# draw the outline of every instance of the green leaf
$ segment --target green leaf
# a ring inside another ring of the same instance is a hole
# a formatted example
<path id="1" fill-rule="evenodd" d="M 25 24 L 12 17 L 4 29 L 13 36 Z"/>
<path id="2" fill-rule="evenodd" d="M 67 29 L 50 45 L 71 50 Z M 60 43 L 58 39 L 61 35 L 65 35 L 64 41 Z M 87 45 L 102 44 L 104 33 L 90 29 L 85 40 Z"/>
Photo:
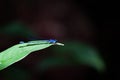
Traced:
<path id="1" fill-rule="evenodd" d="M 19 44 L 15 45 L 12 47 L 11 47 L 4 51 L 0 53 L 0 70 L 1 70 L 9 66 L 18 61 L 19 61 L 24 58 L 29 54 L 32 52 L 40 50 L 46 48 L 55 44 L 56 43 L 52 44 L 54 43 L 50 43 L 46 40 L 37 40 L 39 41 L 35 41 Z"/>

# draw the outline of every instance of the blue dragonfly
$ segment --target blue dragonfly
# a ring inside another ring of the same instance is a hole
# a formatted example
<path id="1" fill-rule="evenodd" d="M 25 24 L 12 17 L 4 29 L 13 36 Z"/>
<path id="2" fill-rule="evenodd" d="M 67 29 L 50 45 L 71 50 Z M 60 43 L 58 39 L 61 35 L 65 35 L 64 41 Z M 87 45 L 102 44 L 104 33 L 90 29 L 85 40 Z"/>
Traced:
<path id="1" fill-rule="evenodd" d="M 57 42 L 58 41 L 54 39 L 50 39 L 48 40 L 40 40 L 28 41 L 27 43 L 29 43 L 25 46 L 20 46 L 20 47 L 33 46 L 34 45 L 47 44 L 59 45 L 64 46 L 64 44 Z M 26 43 L 26 42 L 22 41 L 20 41 L 20 44 Z"/>

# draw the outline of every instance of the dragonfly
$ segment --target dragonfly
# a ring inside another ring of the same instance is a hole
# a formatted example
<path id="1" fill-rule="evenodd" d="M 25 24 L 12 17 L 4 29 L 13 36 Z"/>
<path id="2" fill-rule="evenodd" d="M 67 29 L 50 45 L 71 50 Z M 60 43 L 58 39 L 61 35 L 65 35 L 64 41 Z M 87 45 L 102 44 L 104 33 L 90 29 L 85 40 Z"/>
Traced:
<path id="1" fill-rule="evenodd" d="M 51 39 L 47 40 L 37 40 L 25 42 L 24 41 L 20 41 L 20 44 L 27 43 L 29 43 L 25 46 L 21 46 L 19 47 L 24 47 L 36 45 L 47 44 L 59 45 L 64 46 L 64 44 L 57 42 L 58 41 L 54 39 Z"/>

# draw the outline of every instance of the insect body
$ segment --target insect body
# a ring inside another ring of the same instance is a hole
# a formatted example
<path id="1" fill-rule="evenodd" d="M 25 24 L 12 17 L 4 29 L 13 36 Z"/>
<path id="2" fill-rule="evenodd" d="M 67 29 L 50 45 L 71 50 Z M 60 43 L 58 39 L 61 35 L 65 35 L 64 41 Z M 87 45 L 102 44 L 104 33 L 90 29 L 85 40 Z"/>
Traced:
<path id="1" fill-rule="evenodd" d="M 57 42 L 57 40 L 51 39 L 49 40 L 40 40 L 32 41 L 28 41 L 26 45 L 25 46 L 21 46 L 18 48 L 24 47 L 36 45 L 46 44 L 59 45 L 64 46 L 64 44 L 60 43 Z M 22 44 L 26 42 L 20 41 L 20 44 Z"/>

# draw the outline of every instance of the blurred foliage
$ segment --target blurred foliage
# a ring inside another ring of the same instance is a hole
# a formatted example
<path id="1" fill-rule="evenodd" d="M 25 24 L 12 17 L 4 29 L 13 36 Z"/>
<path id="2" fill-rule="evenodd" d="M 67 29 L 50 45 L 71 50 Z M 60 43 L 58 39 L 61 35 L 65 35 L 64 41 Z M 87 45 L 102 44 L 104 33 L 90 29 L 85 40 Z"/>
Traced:
<path id="1" fill-rule="evenodd" d="M 5 80 L 29 80 L 31 77 L 30 78 L 31 74 L 32 73 L 28 73 L 30 72 L 26 70 L 18 67 L 13 67 L 12 65 L 12 67 L 7 70 L 8 71 L 3 71 L 3 73 Z"/>
<path id="2" fill-rule="evenodd" d="M 51 57 L 49 57 L 43 60 L 42 62 L 38 63 L 38 66 L 37 67 L 42 70 L 46 70 L 51 67 L 61 66 L 70 65 L 81 65 L 79 64 L 86 65 L 92 67 L 98 71 L 104 71 L 105 67 L 104 61 L 102 59 L 99 54 L 97 50 L 91 46 L 87 45 L 83 43 L 78 42 L 74 42 L 70 41 L 72 42 L 66 42 L 64 47 L 54 47 L 53 51 L 54 55 Z"/>
<path id="3" fill-rule="evenodd" d="M 18 36 L 22 37 L 29 38 L 35 37 L 36 34 L 31 30 L 27 27 L 28 26 L 23 23 L 18 21 L 14 21 L 5 25 L 0 29 L 0 33 L 12 36 Z"/>

